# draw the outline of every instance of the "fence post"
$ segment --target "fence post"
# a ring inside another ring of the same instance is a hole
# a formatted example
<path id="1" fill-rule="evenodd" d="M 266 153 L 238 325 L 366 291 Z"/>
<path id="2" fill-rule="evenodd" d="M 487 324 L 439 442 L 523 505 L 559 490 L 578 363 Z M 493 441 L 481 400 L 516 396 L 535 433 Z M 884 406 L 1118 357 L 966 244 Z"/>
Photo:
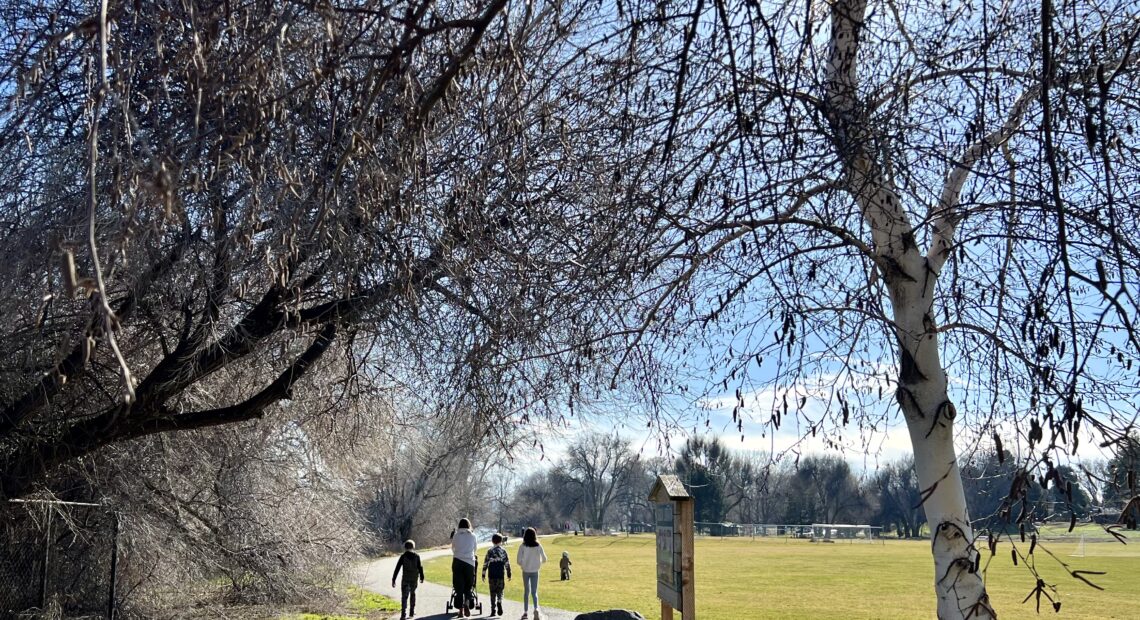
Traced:
<path id="1" fill-rule="evenodd" d="M 120 525 L 118 512 L 112 512 L 113 528 L 111 547 L 110 580 L 108 598 L 107 616 L 108 620 L 114 620 L 116 609 L 117 560 L 118 554 L 119 525 Z"/>
<path id="2" fill-rule="evenodd" d="M 49 508 L 47 522 L 44 539 L 44 553 L 40 589 L 40 606 L 41 610 L 46 608 L 47 600 L 50 553 L 52 545 L 51 539 L 52 523 L 53 514 L 54 510 Z"/>

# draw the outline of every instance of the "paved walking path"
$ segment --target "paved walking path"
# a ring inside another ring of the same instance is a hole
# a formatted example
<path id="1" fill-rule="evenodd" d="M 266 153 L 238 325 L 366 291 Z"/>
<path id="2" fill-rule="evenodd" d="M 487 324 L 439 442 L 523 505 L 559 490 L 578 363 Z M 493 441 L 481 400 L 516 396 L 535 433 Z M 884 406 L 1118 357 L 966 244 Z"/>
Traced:
<path id="1" fill-rule="evenodd" d="M 356 582 L 361 588 L 384 595 L 399 601 L 401 596 L 398 582 L 395 588 L 391 587 L 392 578 L 399 555 L 376 560 L 361 566 L 356 573 Z M 426 582 L 417 587 L 416 618 L 420 620 L 446 620 L 456 616 L 445 612 L 447 603 L 451 593 L 451 587 Z M 579 613 L 542 606 L 541 611 L 541 620 L 573 620 Z M 520 619 L 524 610 L 521 602 L 504 599 L 503 604 L 504 613 L 503 617 L 512 620 Z M 477 617 L 499 617 L 491 613 L 489 596 L 485 582 L 481 581 L 477 585 L 477 591 L 483 606 L 483 614 Z M 423 551 L 420 555 L 423 561 L 442 556 L 450 556 L 451 550 L 446 548 Z M 549 569 L 542 571 L 542 578 L 548 578 L 551 573 Z M 515 573 L 514 579 L 521 579 L 521 573 Z M 542 588 L 540 583 L 539 596 L 541 601 Z M 490 545 L 484 543 L 482 549 Z M 476 612 L 472 610 L 473 618 Z M 399 617 L 397 612 L 393 617 Z"/>

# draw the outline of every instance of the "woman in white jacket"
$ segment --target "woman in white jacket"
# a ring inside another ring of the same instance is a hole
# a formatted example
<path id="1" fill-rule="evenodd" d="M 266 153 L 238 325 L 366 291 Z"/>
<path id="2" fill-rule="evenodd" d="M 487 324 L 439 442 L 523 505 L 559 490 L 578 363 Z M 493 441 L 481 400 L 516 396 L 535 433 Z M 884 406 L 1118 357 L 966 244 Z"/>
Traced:
<path id="1" fill-rule="evenodd" d="M 533 528 L 527 528 L 524 533 L 523 542 L 518 549 L 516 561 L 523 575 L 524 594 L 523 599 L 524 607 L 523 620 L 528 618 L 528 605 L 533 599 L 534 619 L 539 620 L 538 584 L 540 566 L 548 560 L 541 545 L 537 540 L 537 531 Z"/>
<path id="2" fill-rule="evenodd" d="M 472 531 L 470 522 L 467 518 L 459 519 L 457 530 L 453 533 L 452 540 L 453 561 L 452 568 L 453 587 L 459 601 L 457 606 L 462 617 L 469 617 L 472 604 L 471 596 L 475 586 L 477 557 L 477 541 Z"/>

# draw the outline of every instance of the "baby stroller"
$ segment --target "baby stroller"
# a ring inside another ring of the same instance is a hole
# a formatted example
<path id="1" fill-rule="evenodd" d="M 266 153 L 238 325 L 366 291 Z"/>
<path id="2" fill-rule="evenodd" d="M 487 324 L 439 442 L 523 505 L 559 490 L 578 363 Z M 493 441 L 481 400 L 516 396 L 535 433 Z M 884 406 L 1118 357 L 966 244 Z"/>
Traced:
<path id="1" fill-rule="evenodd" d="M 459 613 L 463 606 L 463 601 L 459 593 L 452 589 L 450 597 L 446 604 L 445 612 L 449 614 L 452 613 Z M 483 611 L 483 607 L 476 591 L 473 588 L 467 595 L 468 608 L 474 615 L 481 615 Z"/>
<path id="2" fill-rule="evenodd" d="M 471 613 L 475 615 L 482 615 L 483 608 L 477 592 L 475 586 L 477 582 L 473 582 L 471 590 L 465 594 L 467 603 L 466 606 Z M 459 592 L 452 588 L 450 596 L 446 604 L 445 613 L 452 613 L 461 614 L 464 606 L 463 596 Z M 477 570 L 478 562 L 476 562 L 476 572 Z"/>

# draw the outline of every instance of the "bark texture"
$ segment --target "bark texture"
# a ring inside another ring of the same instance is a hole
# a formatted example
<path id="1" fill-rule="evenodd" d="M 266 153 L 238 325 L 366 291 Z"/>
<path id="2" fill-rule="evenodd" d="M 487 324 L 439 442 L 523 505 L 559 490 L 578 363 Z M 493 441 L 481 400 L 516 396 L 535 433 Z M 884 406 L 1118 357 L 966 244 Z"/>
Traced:
<path id="1" fill-rule="evenodd" d="M 858 91 L 858 61 L 861 31 L 867 8 L 865 0 L 844 0 L 832 4 L 830 46 L 825 87 L 827 112 L 836 147 L 844 167 L 846 189 L 858 205 L 872 238 L 875 268 L 889 291 L 898 345 L 898 386 L 896 397 L 905 416 L 914 451 L 917 475 L 923 491 L 923 505 L 931 528 L 938 619 L 949 620 L 996 618 L 982 579 L 953 442 L 953 426 L 957 409 L 948 397 L 946 376 L 938 354 L 938 329 L 932 307 L 938 269 L 949 250 L 955 224 L 954 205 L 944 197 L 957 195 L 953 187 L 943 191 L 934 247 L 928 255 L 917 247 L 915 232 L 895 190 L 876 157 L 872 145 L 885 141 L 866 116 Z M 962 181 L 952 174 L 946 185 Z"/>

